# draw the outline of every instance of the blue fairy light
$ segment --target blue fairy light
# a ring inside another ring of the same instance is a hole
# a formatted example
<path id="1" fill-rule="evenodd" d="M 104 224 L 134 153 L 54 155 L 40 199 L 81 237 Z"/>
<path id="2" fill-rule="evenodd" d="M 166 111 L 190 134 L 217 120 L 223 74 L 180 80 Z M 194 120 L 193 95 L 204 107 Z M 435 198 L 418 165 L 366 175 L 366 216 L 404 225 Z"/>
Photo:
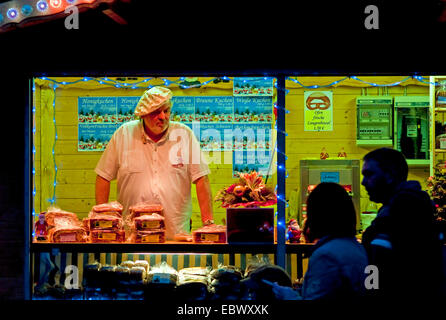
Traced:
<path id="1" fill-rule="evenodd" d="M 7 15 L 10 20 L 14 20 L 16 17 L 17 19 L 18 13 L 17 9 L 13 8 L 11 8 L 7 11 Z"/>
<path id="2" fill-rule="evenodd" d="M 33 10 L 32 6 L 27 4 L 22 7 L 21 12 L 24 16 L 27 16 L 31 14 Z"/>
<path id="3" fill-rule="evenodd" d="M 39 11 L 42 12 L 46 11 L 48 8 L 48 3 L 44 0 L 42 0 L 36 3 L 38 4 L 36 6 Z"/>

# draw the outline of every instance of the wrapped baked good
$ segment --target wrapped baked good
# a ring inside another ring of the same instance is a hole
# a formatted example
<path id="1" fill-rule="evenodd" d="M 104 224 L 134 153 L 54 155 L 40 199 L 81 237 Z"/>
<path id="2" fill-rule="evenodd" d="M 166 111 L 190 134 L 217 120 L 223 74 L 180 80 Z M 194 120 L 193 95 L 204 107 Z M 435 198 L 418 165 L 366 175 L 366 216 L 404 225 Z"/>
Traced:
<path id="1" fill-rule="evenodd" d="M 123 207 L 119 202 L 113 201 L 115 202 L 106 203 L 98 205 L 93 206 L 89 214 L 88 218 L 84 219 L 83 222 L 87 227 L 88 231 L 95 230 L 119 230 L 123 228 L 123 224 L 122 213 Z"/>
<path id="2" fill-rule="evenodd" d="M 258 268 L 267 265 L 271 265 L 271 263 L 267 257 L 260 257 L 257 255 L 253 255 L 247 264 L 246 268 L 245 269 L 244 275 L 245 279 L 247 276 L 248 278 L 251 273 L 252 272 Z"/>
<path id="3" fill-rule="evenodd" d="M 156 213 L 162 216 L 163 216 L 163 208 L 161 205 L 157 204 L 153 204 L 145 202 L 144 202 L 129 207 L 129 219 L 132 220 L 140 216 L 145 215 L 150 215 Z"/>
<path id="4" fill-rule="evenodd" d="M 154 230 L 163 229 L 165 228 L 164 217 L 156 213 L 154 213 L 150 215 L 144 215 L 134 218 L 133 221 L 134 228 L 137 230 L 143 231 Z"/>
<path id="5" fill-rule="evenodd" d="M 143 267 L 147 273 L 149 270 L 149 262 L 145 260 L 138 260 L 136 261 L 135 262 L 134 267 Z"/>
<path id="6" fill-rule="evenodd" d="M 77 217 L 75 213 L 65 211 L 55 207 L 49 207 L 45 215 L 45 220 L 48 225 L 48 240 L 51 242 L 86 242 L 86 232 L 81 223 Z"/>
<path id="7" fill-rule="evenodd" d="M 181 285 L 186 283 L 197 282 L 204 283 L 202 284 L 208 285 L 209 272 L 209 268 L 195 267 L 191 267 L 189 268 L 185 268 L 181 269 L 178 273 L 178 285 Z"/>
<path id="8" fill-rule="evenodd" d="M 211 279 L 221 279 L 227 277 L 234 278 L 232 277 L 239 279 L 237 280 L 241 280 L 243 276 L 241 269 L 235 266 L 231 266 L 231 265 L 226 266 L 219 264 L 218 268 L 215 269 L 210 272 L 210 275 Z"/>
<path id="9" fill-rule="evenodd" d="M 76 214 L 74 213 L 65 211 L 55 207 L 49 207 L 45 215 L 45 220 L 47 223 L 49 228 L 58 226 L 59 227 L 66 227 L 81 226 L 81 224 Z"/>
<path id="10" fill-rule="evenodd" d="M 196 230 L 192 232 L 193 237 L 193 241 L 196 243 L 226 243 L 226 226 L 220 225 L 208 225 L 210 226 L 205 226 Z"/>
<path id="11" fill-rule="evenodd" d="M 90 234 L 90 238 L 91 242 L 96 243 L 106 243 L 110 242 L 114 243 L 125 242 L 125 231 L 123 230 L 91 230 Z"/>
<path id="12" fill-rule="evenodd" d="M 142 284 L 146 278 L 147 273 L 145 268 L 141 266 L 135 266 L 131 268 L 129 272 L 129 278 L 131 283 L 133 283 Z"/>
<path id="13" fill-rule="evenodd" d="M 94 263 L 85 265 L 83 273 L 83 284 L 85 287 L 89 287 L 93 288 L 99 286 L 99 276 L 98 274 L 99 270 L 102 266 L 99 262 L 95 261 Z"/>
<path id="14" fill-rule="evenodd" d="M 176 285 L 178 280 L 178 272 L 164 261 L 159 264 L 155 266 L 151 269 L 147 275 L 147 283 L 149 284 L 153 283 L 160 284 L 172 284 Z"/>
<path id="15" fill-rule="evenodd" d="M 105 215 L 109 215 L 118 217 L 122 217 L 122 213 L 123 207 L 119 202 L 115 201 L 107 203 L 106 203 L 93 206 L 92 208 L 92 212 L 95 213 L 99 213 Z"/>
<path id="16" fill-rule="evenodd" d="M 240 283 L 243 277 L 242 272 L 238 267 L 232 266 L 226 266 L 219 264 L 218 268 L 211 271 L 210 274 L 210 291 L 213 292 L 213 296 L 215 300 L 236 300 L 240 298 L 241 292 L 241 288 Z"/>
<path id="17" fill-rule="evenodd" d="M 57 226 L 50 229 L 48 238 L 50 242 L 62 243 L 65 242 L 84 242 L 88 239 L 84 228 L 76 226 L 70 227 L 59 227 Z"/>
<path id="18" fill-rule="evenodd" d="M 182 232 L 180 233 L 175 234 L 174 239 L 175 241 L 184 242 L 191 242 L 193 241 L 193 237 L 192 235 L 187 233 Z"/>
<path id="19" fill-rule="evenodd" d="M 116 287 L 117 282 L 116 279 L 115 268 L 117 267 L 110 265 L 103 265 L 99 270 L 99 274 L 98 272 L 99 277 L 100 287 L 104 289 L 104 288 L 110 290 Z"/>
<path id="20" fill-rule="evenodd" d="M 165 241 L 165 231 L 163 230 L 150 230 L 148 231 L 135 231 L 130 238 L 130 241 L 136 243 L 164 243 Z"/>
<path id="21" fill-rule="evenodd" d="M 87 221 L 88 229 L 91 230 L 96 230 L 100 229 L 101 230 L 110 229 L 117 230 L 122 229 L 123 225 L 122 218 L 115 216 L 109 215 L 97 214 L 93 213 L 91 217 L 88 218 L 88 223 Z"/>
<path id="22" fill-rule="evenodd" d="M 117 266 L 115 269 L 116 278 L 118 286 L 125 288 L 129 283 L 130 279 L 130 268 L 121 266 Z"/>
<path id="23" fill-rule="evenodd" d="M 134 261 L 128 260 L 123 262 L 120 265 L 123 267 L 132 268 L 134 265 L 135 264 Z"/>

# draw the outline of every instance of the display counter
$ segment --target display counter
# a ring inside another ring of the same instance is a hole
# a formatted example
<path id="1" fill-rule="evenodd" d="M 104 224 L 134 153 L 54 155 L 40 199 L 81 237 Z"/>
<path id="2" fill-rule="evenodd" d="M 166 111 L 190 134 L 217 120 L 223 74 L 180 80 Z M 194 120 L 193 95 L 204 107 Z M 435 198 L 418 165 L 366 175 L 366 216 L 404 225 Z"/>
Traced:
<path id="1" fill-rule="evenodd" d="M 91 297 L 91 289 L 88 284 L 88 269 L 96 263 L 105 269 L 110 268 L 114 270 L 127 261 L 140 262 L 146 262 L 150 270 L 157 266 L 164 265 L 179 272 L 193 268 L 199 268 L 210 271 L 219 269 L 223 266 L 231 266 L 239 269 L 243 274 L 254 263 L 259 262 L 276 264 L 277 256 L 277 244 L 204 244 L 169 241 L 161 244 L 103 243 L 31 243 L 31 295 L 33 299 L 76 299 L 81 300 L 116 299 L 116 297 Z M 308 255 L 314 244 L 304 243 L 297 244 L 286 244 L 286 270 L 294 281 L 302 278 L 306 271 L 308 263 Z M 44 277 L 51 276 L 48 266 L 52 264 L 56 265 L 59 271 L 54 284 L 49 293 L 42 294 L 36 283 Z M 68 289 L 72 281 L 78 284 L 74 289 Z M 146 299 L 141 296 L 134 298 L 127 294 L 126 299 Z M 128 290 L 132 291 L 132 286 L 128 286 Z"/>
<path id="2" fill-rule="evenodd" d="M 31 244 L 31 252 L 49 252 L 56 249 L 61 252 L 105 252 L 147 252 L 154 253 L 165 252 L 188 253 L 265 253 L 275 253 L 277 249 L 277 244 L 217 244 L 189 243 L 170 241 L 166 241 L 165 243 L 153 244 L 110 243 L 112 244 L 96 243 L 52 243 L 44 242 Z M 309 243 L 299 243 L 295 244 L 286 244 L 286 253 L 306 253 L 312 248 L 313 244 Z"/>

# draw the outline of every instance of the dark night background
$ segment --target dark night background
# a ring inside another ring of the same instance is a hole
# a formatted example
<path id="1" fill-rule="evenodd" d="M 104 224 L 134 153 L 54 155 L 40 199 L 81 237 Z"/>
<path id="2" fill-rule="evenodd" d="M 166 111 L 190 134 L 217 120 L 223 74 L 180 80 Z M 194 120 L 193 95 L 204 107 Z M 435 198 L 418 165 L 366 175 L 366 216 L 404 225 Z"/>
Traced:
<path id="1" fill-rule="evenodd" d="M 315 1 L 302 5 L 302 1 L 242 2 L 178 2 L 133 0 L 116 2 L 112 9 L 127 21 L 128 25 L 120 25 L 101 12 L 109 6 L 105 5 L 80 13 L 79 30 L 65 30 L 63 18 L 53 20 L 0 34 L 1 65 L 0 69 L 1 115 L 0 135 L 1 140 L 0 193 L 0 299 L 22 300 L 24 296 L 23 281 L 25 202 L 25 147 L 26 135 L 25 116 L 29 111 L 29 79 L 33 76 L 77 75 L 108 76 L 128 74 L 133 75 L 235 75 L 263 75 L 384 74 L 446 74 L 446 61 L 444 47 L 445 24 L 439 21 L 443 1 L 419 1 L 415 3 L 404 1 L 367 1 L 356 1 L 352 4 L 344 1 Z M 380 30 L 368 30 L 364 29 L 365 6 L 374 3 L 380 10 Z"/>

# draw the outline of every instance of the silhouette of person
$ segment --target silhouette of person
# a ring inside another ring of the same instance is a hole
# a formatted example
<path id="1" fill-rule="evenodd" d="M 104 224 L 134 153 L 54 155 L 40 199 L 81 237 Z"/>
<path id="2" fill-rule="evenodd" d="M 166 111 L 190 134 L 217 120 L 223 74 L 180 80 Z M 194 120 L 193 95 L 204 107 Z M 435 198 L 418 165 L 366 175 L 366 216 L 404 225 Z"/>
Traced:
<path id="1" fill-rule="evenodd" d="M 368 263 L 366 252 L 356 238 L 356 212 L 351 198 L 343 187 L 335 183 L 320 183 L 310 194 L 307 200 L 307 219 L 305 223 L 306 237 L 309 241 L 315 243 L 309 262 L 308 268 L 303 280 L 302 287 L 296 290 L 276 284 L 272 284 L 273 291 L 278 299 L 287 300 L 309 300 L 354 298 L 363 296 L 365 292 L 364 282 L 365 278 L 364 271 Z"/>
<path id="2" fill-rule="evenodd" d="M 365 155 L 362 170 L 363 177 L 362 184 L 367 191 L 371 201 L 383 204 L 376 217 L 364 232 L 362 238 L 362 242 L 367 252 L 370 264 L 378 266 L 379 276 L 378 290 L 372 290 L 374 296 L 385 297 L 399 296 L 403 298 L 420 297 L 437 297 L 444 294 L 444 272 L 442 258 L 442 247 L 440 239 L 435 227 L 434 212 L 434 206 L 427 192 L 423 191 L 418 181 L 407 181 L 408 173 L 408 166 L 404 155 L 399 151 L 388 148 L 381 148 L 372 151 Z"/>

